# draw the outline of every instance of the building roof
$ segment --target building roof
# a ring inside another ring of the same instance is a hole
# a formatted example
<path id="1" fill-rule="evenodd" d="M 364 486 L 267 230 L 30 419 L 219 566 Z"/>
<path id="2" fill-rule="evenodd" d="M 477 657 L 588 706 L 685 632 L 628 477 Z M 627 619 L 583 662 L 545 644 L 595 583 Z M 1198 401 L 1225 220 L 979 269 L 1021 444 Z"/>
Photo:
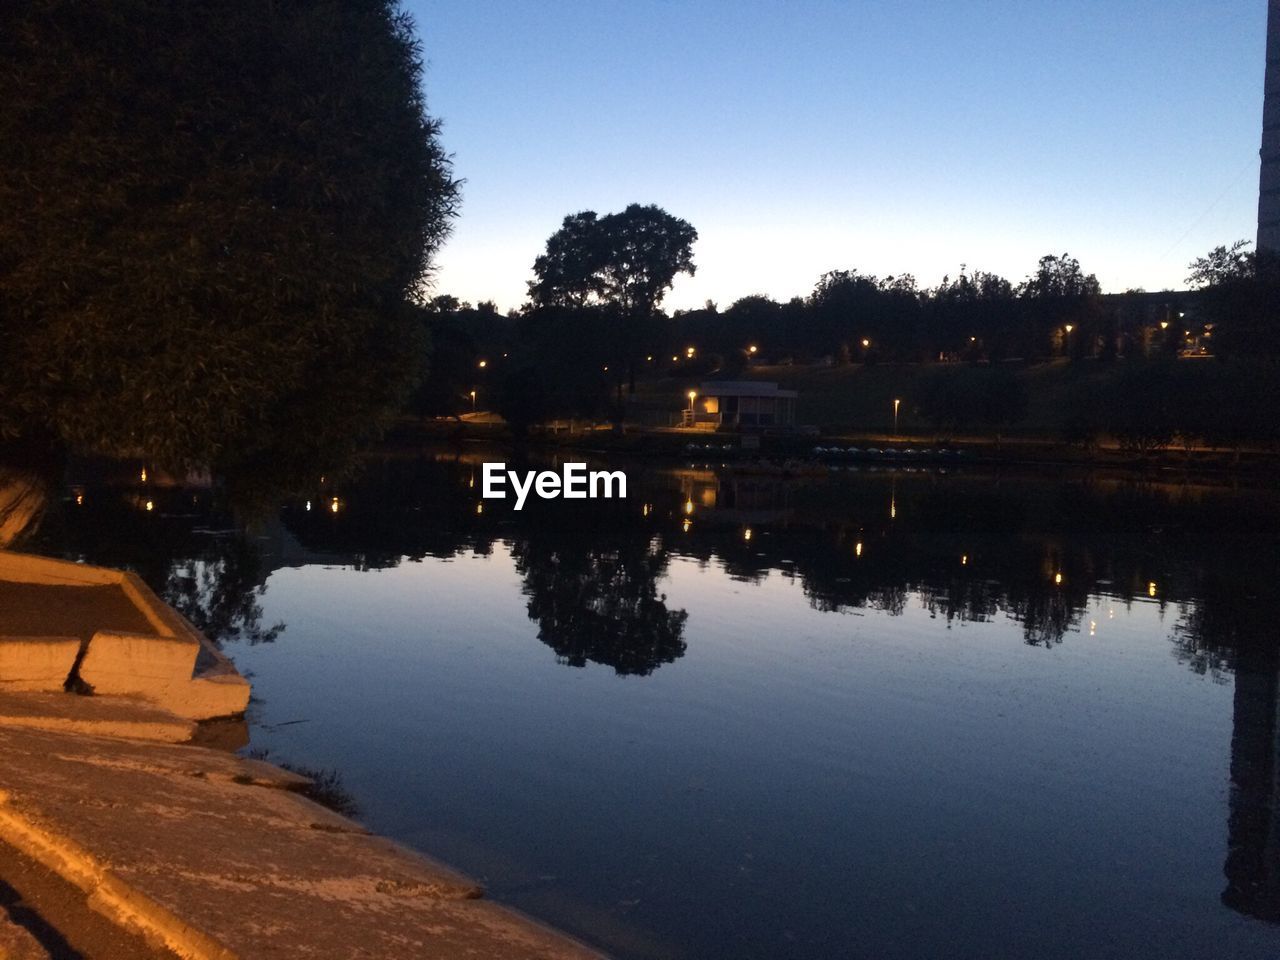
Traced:
<path id="1" fill-rule="evenodd" d="M 796 391 L 779 389 L 777 382 L 753 381 L 709 381 L 700 385 L 698 392 L 704 396 L 724 397 L 728 396 L 782 398 L 795 398 L 799 395 Z"/>

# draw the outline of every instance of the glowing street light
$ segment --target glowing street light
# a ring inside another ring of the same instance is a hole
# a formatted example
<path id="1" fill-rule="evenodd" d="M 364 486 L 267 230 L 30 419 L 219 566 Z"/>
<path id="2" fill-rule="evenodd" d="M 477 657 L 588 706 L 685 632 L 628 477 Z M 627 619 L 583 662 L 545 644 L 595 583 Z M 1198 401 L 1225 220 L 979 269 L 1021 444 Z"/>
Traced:
<path id="1" fill-rule="evenodd" d="M 487 360 L 481 359 L 478 363 L 478 367 L 481 369 L 487 368 Z"/>
<path id="2" fill-rule="evenodd" d="M 898 435 L 898 425 L 899 409 L 901 400 L 896 397 L 893 401 L 893 431 L 894 435 Z"/>
<path id="3" fill-rule="evenodd" d="M 694 413 L 694 402 L 697 396 L 697 392 L 691 389 L 687 394 L 689 402 L 689 409 L 690 413 Z"/>
<path id="4" fill-rule="evenodd" d="M 476 392 L 474 389 L 470 391 L 470 396 L 474 413 L 476 409 Z"/>
<path id="5" fill-rule="evenodd" d="M 748 353 L 752 355 L 756 354 L 758 350 L 758 346 L 754 345 L 749 345 L 747 349 Z"/>
<path id="6" fill-rule="evenodd" d="M 870 347 L 871 342 L 868 338 L 864 338 L 861 340 L 861 344 L 864 349 Z"/>
<path id="7" fill-rule="evenodd" d="M 686 350 L 686 356 L 691 359 L 695 356 L 695 347 L 689 346 Z"/>

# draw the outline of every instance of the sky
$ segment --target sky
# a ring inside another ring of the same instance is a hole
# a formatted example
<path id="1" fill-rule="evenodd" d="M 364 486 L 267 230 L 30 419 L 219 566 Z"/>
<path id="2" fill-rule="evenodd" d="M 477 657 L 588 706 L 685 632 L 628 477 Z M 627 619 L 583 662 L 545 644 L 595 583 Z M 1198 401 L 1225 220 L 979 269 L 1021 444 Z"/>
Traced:
<path id="1" fill-rule="evenodd" d="M 470 301 L 494 300 L 503 311 L 523 304 L 534 259 L 567 214 L 589 209 L 604 215 L 634 202 L 657 204 L 697 228 L 696 276 L 679 278 L 662 305 L 670 311 L 762 293 L 781 300 L 809 294 L 822 272 L 845 268 L 878 275 L 911 273 L 926 287 L 967 265 L 1020 281 L 1044 253 L 1070 253 L 1110 291 L 1183 288 L 1187 262 L 1216 245 L 1255 236 L 1267 0 L 627 0 L 403 0 L 416 20 L 427 66 L 424 82 L 429 112 L 443 123 L 441 138 L 463 183 L 460 217 L 435 263 L 434 290 Z"/>

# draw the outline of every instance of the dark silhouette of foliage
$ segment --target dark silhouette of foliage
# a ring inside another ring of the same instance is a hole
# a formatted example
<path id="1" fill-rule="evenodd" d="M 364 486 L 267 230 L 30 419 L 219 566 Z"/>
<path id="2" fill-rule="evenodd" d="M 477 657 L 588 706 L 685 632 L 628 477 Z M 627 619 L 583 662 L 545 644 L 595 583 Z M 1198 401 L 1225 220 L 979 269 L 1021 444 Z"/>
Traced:
<path id="1" fill-rule="evenodd" d="M 656 348 L 662 339 L 656 310 L 678 274 L 695 274 L 692 250 L 698 232 L 689 224 L 655 205 L 632 204 L 621 212 L 600 217 L 591 210 L 566 217 L 560 229 L 547 240 L 547 250 L 534 261 L 535 280 L 528 287 L 533 308 L 554 308 L 562 311 L 598 307 L 596 315 L 608 326 L 608 349 L 602 358 L 620 392 L 624 381 L 634 385 L 638 361 Z"/>
<path id="2" fill-rule="evenodd" d="M 1192 262 L 1187 282 L 1200 289 L 1200 311 L 1208 329 L 1212 324 L 1215 351 L 1223 355 L 1280 357 L 1280 255 L 1270 250 L 1248 252 L 1248 241 L 1238 241 L 1229 247 L 1220 246 Z"/>
<path id="3" fill-rule="evenodd" d="M 165 600 L 188 619 L 196 628 L 217 645 L 242 640 L 252 645 L 273 642 L 285 628 L 282 622 L 267 627 L 262 624 L 263 611 L 260 602 L 265 590 L 262 562 L 251 542 L 236 538 L 218 538 L 212 556 L 179 560 L 172 565 L 161 594 Z"/>
<path id="4" fill-rule="evenodd" d="M 404 397 L 420 365 L 419 326 L 405 306 L 421 285 L 456 208 L 457 186 L 422 98 L 420 54 L 411 21 L 392 0 L 286 0 L 276 3 L 144 0 L 37 0 L 0 7 L 0 334 L 7 355 L 0 369 L 0 432 L 9 436 L 47 433 L 74 450 L 141 456 L 172 465 L 211 464 L 229 474 L 308 474 L 352 451 Z"/>
<path id="5" fill-rule="evenodd" d="M 600 306 L 532 308 L 520 319 L 513 348 L 517 358 L 503 370 L 497 397 L 497 410 L 518 434 L 523 434 L 530 426 L 559 418 L 595 418 L 605 412 L 608 383 L 609 325 Z"/>
<path id="6" fill-rule="evenodd" d="M 1178 433 L 1180 403 L 1175 365 L 1172 361 L 1139 365 L 1126 371 L 1113 387 L 1113 394 L 1107 407 L 1108 426 L 1123 448 L 1142 454 L 1148 454 L 1169 445 Z"/>
<path id="7" fill-rule="evenodd" d="M 1028 395 L 1025 387 L 1012 370 L 987 367 L 943 366 L 923 377 L 917 388 L 914 400 L 919 413 L 939 432 L 957 432 L 975 426 L 994 428 L 998 433 L 1021 420 L 1025 415 L 1028 404 Z"/>
<path id="8" fill-rule="evenodd" d="M 657 584 L 666 571 L 670 552 L 653 538 L 639 513 L 622 502 L 611 504 L 601 501 L 585 519 L 580 510 L 567 510 L 548 503 L 526 512 L 511 546 L 517 569 L 522 576 L 529 618 L 538 624 L 538 638 L 553 649 L 561 663 L 582 668 L 589 662 L 612 667 L 618 675 L 645 675 L 682 657 L 686 648 L 683 636 L 687 613 L 668 608 L 665 595 L 658 593 Z"/>

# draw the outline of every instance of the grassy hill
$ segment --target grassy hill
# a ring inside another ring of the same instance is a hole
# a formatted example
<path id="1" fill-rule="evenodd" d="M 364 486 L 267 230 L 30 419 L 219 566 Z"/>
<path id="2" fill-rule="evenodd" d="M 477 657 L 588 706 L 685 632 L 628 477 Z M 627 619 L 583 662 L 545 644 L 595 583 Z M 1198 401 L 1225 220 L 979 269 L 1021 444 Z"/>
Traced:
<path id="1" fill-rule="evenodd" d="M 913 398 L 919 394 L 919 381 L 937 367 L 912 364 L 900 365 L 854 365 L 840 366 L 754 366 L 743 372 L 739 379 L 771 381 L 799 393 L 797 423 L 819 427 L 824 434 L 889 432 L 893 422 L 893 399 L 900 399 L 899 424 L 900 433 L 927 436 L 935 431 L 919 414 Z M 1006 435 L 1059 439 L 1074 412 L 1104 391 L 1122 371 L 1123 364 L 1084 362 L 1071 363 L 1064 360 L 1019 367 L 1016 372 L 1028 392 L 1029 404 L 1024 418 L 1007 431 Z M 638 386 L 641 402 L 650 407 L 660 406 L 675 410 L 683 409 L 686 393 L 704 378 L 670 379 L 649 381 Z M 955 367 L 961 377 L 968 371 L 975 368 Z"/>

